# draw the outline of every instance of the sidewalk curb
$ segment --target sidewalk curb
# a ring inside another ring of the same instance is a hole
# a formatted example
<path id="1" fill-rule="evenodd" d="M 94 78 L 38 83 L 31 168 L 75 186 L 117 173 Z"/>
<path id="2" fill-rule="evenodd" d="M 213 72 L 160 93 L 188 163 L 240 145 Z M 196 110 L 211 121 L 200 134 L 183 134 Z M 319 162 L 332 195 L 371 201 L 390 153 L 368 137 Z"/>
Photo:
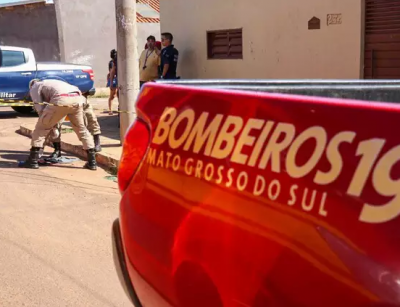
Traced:
<path id="1" fill-rule="evenodd" d="M 101 152 L 96 154 L 96 158 L 98 165 L 103 167 L 110 171 L 115 171 L 119 164 L 119 160 L 112 157 L 105 153 Z M 73 145 L 62 141 L 61 144 L 62 151 L 73 154 L 83 159 L 83 160 L 87 160 L 87 153 L 83 149 L 81 145 Z M 33 131 L 29 128 L 25 127 L 21 124 L 19 131 L 22 135 L 31 138 Z M 52 147 L 51 143 L 47 142 L 46 145 Z"/>

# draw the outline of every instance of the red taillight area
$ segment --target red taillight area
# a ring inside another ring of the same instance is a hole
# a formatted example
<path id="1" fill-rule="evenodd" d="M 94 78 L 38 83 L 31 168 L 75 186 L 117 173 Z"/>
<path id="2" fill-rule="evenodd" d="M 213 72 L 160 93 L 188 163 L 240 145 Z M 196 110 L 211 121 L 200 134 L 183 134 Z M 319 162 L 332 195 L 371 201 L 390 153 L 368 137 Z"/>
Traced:
<path id="1" fill-rule="evenodd" d="M 86 70 L 82 70 L 82 72 L 90 74 L 89 75 L 91 80 L 94 81 L 94 74 L 93 69 L 84 69 Z"/>
<path id="2" fill-rule="evenodd" d="M 128 187 L 143 158 L 144 158 L 148 147 L 150 136 L 149 130 L 144 122 L 140 119 L 136 119 L 127 133 L 124 142 L 122 156 L 120 160 L 119 168 L 118 173 L 118 182 L 121 193 L 125 191 Z"/>

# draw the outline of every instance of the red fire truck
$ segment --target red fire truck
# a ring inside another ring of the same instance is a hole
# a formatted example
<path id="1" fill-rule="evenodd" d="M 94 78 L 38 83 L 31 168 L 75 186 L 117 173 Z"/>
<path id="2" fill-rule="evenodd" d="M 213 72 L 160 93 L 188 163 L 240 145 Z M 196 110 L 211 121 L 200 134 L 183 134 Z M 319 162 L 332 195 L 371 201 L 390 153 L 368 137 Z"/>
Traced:
<path id="1" fill-rule="evenodd" d="M 370 83 L 370 100 L 385 100 L 389 103 L 321 97 L 332 85 L 321 82 L 308 86 L 316 97 L 270 93 L 276 91 L 284 92 L 283 87 L 296 88 L 300 95 L 305 87 L 285 83 L 270 84 L 268 89 L 255 91 L 253 86 L 214 83 L 214 87 L 203 84 L 151 84 L 144 87 L 137 102 L 137 118 L 126 135 L 118 176 L 121 194 L 120 215 L 113 225 L 115 263 L 123 286 L 135 306 L 232 307 L 277 307 L 400 306 L 400 105 L 394 103 L 400 96 L 399 84 L 390 83 L 373 87 Z M 354 82 L 337 84 L 333 96 L 341 89 L 344 97 L 351 97 L 351 88 L 365 86 Z"/>

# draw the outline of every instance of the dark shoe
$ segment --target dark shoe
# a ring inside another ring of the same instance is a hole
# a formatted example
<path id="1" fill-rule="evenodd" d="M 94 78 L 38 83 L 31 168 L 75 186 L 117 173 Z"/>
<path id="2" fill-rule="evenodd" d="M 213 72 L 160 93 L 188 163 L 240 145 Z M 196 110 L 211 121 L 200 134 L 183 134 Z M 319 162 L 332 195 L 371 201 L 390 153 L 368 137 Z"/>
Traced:
<path id="1" fill-rule="evenodd" d="M 55 143 L 57 142 L 53 143 L 54 149 L 54 151 L 47 159 L 55 160 L 61 157 L 62 156 L 61 151 L 61 143 Z"/>
<path id="2" fill-rule="evenodd" d="M 102 150 L 100 143 L 100 135 L 94 135 L 93 138 L 94 138 L 95 150 L 97 152 L 101 152 Z"/>
<path id="3" fill-rule="evenodd" d="M 88 161 L 85 165 L 84 168 L 95 171 L 96 170 L 97 170 L 96 154 L 95 149 L 91 149 L 87 150 Z"/>
<path id="4" fill-rule="evenodd" d="M 38 165 L 39 156 L 41 148 L 39 147 L 32 147 L 30 151 L 30 155 L 26 161 L 22 163 L 19 164 L 19 167 L 26 168 L 35 169 L 39 169 L 39 163 Z"/>

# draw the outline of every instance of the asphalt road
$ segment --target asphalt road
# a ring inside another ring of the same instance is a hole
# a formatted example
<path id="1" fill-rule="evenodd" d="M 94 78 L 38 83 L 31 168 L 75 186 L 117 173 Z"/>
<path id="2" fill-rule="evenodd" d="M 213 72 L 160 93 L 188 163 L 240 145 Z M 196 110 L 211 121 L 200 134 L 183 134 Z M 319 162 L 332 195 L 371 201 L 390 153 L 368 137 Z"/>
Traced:
<path id="1" fill-rule="evenodd" d="M 112 222 L 118 215 L 119 194 L 116 183 L 106 179 L 107 173 L 101 169 L 95 172 L 82 169 L 83 161 L 76 162 L 70 165 L 43 167 L 39 170 L 18 169 L 17 160 L 24 160 L 30 147 L 30 140 L 16 133 L 22 121 L 37 121 L 33 116 L 20 116 L 9 108 L 0 107 L 0 296 L 0 306 L 4 307 L 31 306 L 50 307 L 73 306 L 131 306 L 120 285 L 114 269 L 111 246 L 111 235 L 110 231 Z"/>

